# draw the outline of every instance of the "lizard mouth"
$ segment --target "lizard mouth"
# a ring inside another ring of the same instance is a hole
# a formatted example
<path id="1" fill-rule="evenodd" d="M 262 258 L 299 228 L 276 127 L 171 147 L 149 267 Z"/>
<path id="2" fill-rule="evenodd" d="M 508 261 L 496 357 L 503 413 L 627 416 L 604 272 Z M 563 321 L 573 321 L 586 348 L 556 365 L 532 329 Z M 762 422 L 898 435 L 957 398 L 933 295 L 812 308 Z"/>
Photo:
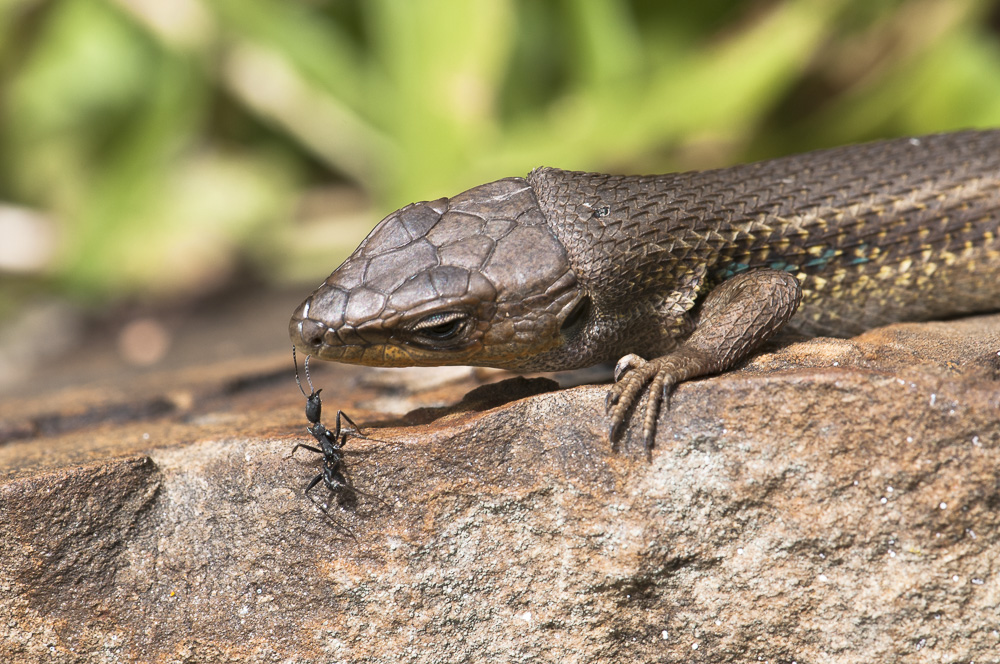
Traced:
<path id="1" fill-rule="evenodd" d="M 336 329 L 310 316 L 310 310 L 312 306 L 312 297 L 304 301 L 294 313 L 289 323 L 289 335 L 294 346 L 299 350 L 318 359 L 355 363 L 360 362 L 371 344 L 356 335 L 351 335 L 347 329 Z"/>
<path id="2" fill-rule="evenodd" d="M 387 347 L 382 344 L 372 344 L 358 340 L 354 343 L 330 343 L 326 340 L 328 335 L 339 336 L 336 331 L 320 322 L 306 318 L 297 321 L 293 319 L 289 331 L 294 346 L 300 351 L 321 360 L 368 365 L 386 362 Z"/>
<path id="3" fill-rule="evenodd" d="M 340 360 L 344 355 L 359 354 L 363 352 L 363 344 L 350 343 L 335 329 L 321 321 L 311 317 L 310 313 L 313 303 L 313 298 L 309 297 L 295 310 L 289 324 L 289 336 L 295 347 L 302 352 L 320 359 L 333 359 Z"/>
<path id="4" fill-rule="evenodd" d="M 379 326 L 357 329 L 347 325 L 335 327 L 310 317 L 311 298 L 305 301 L 294 313 L 289 324 L 289 335 L 296 349 L 316 359 L 371 366 L 401 367 L 408 366 L 433 366 L 447 363 L 455 358 L 442 357 L 442 351 L 436 351 L 409 344 L 393 343 L 391 333 Z M 470 343 L 470 347 L 454 349 L 451 354 L 461 359 L 474 352 L 478 345 Z"/>

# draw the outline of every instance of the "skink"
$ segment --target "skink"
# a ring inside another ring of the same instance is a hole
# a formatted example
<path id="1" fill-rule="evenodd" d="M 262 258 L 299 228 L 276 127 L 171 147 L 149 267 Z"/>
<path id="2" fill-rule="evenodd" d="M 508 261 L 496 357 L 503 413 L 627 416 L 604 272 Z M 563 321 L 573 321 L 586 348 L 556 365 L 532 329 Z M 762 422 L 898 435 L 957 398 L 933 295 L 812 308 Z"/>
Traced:
<path id="1" fill-rule="evenodd" d="M 539 168 L 524 178 L 505 178 L 447 198 L 411 204 L 386 217 L 339 268 L 294 311 L 288 331 L 299 350 L 320 359 L 377 366 L 476 365 L 523 371 L 570 369 L 616 361 L 615 382 L 608 393 L 609 435 L 613 439 L 632 406 L 647 392 L 642 428 L 647 447 L 652 444 L 661 401 L 678 382 L 731 368 L 784 326 L 804 335 L 849 336 L 890 322 L 941 318 L 1000 309 L 1000 130 L 951 133 L 849 146 L 715 170 L 648 176 L 623 176 Z"/>

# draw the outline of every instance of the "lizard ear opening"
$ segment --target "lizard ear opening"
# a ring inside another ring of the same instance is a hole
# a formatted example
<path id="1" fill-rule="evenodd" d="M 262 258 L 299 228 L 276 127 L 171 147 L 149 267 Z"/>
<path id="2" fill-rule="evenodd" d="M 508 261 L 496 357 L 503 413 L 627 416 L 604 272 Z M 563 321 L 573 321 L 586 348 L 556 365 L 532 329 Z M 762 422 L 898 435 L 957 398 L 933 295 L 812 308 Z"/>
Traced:
<path id="1" fill-rule="evenodd" d="M 577 303 L 563 322 L 560 329 L 561 333 L 566 336 L 572 336 L 581 329 L 590 312 L 591 302 L 589 296 L 583 296 Z"/>

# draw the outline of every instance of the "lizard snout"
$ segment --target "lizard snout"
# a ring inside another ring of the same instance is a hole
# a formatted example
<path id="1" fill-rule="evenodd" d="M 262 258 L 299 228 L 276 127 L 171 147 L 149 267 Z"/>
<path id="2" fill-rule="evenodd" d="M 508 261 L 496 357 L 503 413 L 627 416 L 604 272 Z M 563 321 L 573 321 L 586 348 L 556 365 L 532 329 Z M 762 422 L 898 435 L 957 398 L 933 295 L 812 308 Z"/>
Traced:
<path id="1" fill-rule="evenodd" d="M 310 310 L 313 305 L 313 299 L 310 295 L 294 312 L 289 322 L 289 336 L 294 346 L 305 353 L 313 355 L 328 343 L 326 336 L 330 329 L 327 325 L 311 317 Z"/>

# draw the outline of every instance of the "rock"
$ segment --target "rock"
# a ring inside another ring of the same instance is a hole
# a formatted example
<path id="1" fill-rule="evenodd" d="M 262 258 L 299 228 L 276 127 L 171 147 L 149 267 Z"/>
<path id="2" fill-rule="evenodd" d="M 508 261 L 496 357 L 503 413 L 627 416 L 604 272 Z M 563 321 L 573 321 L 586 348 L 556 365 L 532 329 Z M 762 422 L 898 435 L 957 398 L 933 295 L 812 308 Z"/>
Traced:
<path id="1" fill-rule="evenodd" d="M 848 340 L 818 339 L 789 345 L 755 358 L 740 370 L 681 385 L 662 414 L 652 460 L 648 462 L 634 421 L 614 449 L 604 438 L 603 385 L 557 390 L 549 378 L 515 378 L 481 388 L 494 374 L 465 373 L 410 393 L 359 368 L 312 366 L 315 386 L 323 389 L 325 424 L 332 427 L 339 406 L 361 424 L 363 436 L 348 436 L 345 466 L 359 492 L 328 497 L 321 484 L 305 499 L 301 491 L 319 470 L 319 457 L 292 446 L 309 441 L 303 407 L 285 357 L 153 377 L 107 398 L 85 389 L 0 406 L 0 432 L 13 432 L 0 448 L 0 660 L 19 662 L 377 662 L 504 661 L 909 662 L 998 661 L 1000 632 L 1000 315 L 945 323 L 894 325 Z M 412 410 L 403 415 L 368 408 L 389 398 L 405 399 Z"/>

